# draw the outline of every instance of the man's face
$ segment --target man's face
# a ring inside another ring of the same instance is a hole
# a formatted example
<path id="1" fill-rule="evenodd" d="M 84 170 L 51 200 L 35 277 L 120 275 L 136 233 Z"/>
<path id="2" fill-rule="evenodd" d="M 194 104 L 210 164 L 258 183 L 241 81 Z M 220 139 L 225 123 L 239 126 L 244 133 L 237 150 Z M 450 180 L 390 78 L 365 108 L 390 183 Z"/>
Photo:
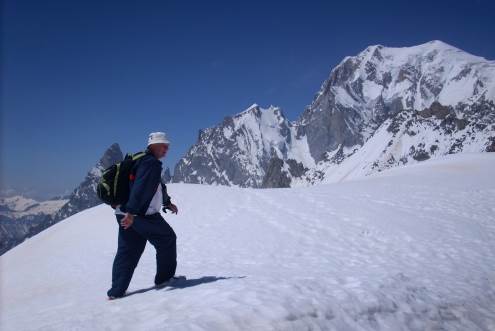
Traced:
<path id="1" fill-rule="evenodd" d="M 169 146 L 168 144 L 158 143 L 156 144 L 152 144 L 150 145 L 150 149 L 153 155 L 158 159 L 159 159 L 163 158 L 166 154 L 169 148 Z"/>

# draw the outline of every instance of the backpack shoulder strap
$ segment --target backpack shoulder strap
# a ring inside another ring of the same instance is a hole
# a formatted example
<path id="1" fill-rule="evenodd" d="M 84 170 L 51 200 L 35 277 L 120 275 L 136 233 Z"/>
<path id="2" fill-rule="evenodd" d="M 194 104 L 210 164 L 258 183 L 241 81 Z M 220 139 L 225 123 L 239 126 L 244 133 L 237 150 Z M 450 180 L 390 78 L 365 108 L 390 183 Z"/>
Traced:
<path id="1" fill-rule="evenodd" d="M 131 169 L 131 175 L 135 175 L 137 168 L 138 167 L 140 162 L 139 162 L 143 157 L 147 155 L 147 153 L 145 152 L 140 152 L 133 154 L 131 157 L 133 164 L 132 168 Z"/>
<path id="2" fill-rule="evenodd" d="M 146 154 L 146 152 L 137 152 L 139 153 L 134 153 L 136 154 L 132 155 L 132 160 L 135 161 L 136 161 L 141 158 L 145 156 Z"/>

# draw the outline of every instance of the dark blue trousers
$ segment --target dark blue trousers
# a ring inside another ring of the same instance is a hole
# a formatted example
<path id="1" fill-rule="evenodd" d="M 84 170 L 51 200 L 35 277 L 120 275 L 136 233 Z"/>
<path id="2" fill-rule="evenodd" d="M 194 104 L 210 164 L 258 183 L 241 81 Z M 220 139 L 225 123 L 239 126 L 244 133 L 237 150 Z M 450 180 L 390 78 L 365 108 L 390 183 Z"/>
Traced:
<path id="1" fill-rule="evenodd" d="M 114 261 L 112 271 L 112 288 L 107 292 L 108 296 L 119 297 L 124 295 L 130 283 L 134 271 L 145 248 L 147 240 L 156 248 L 156 259 L 157 269 L 154 281 L 157 284 L 163 283 L 175 275 L 176 268 L 177 264 L 176 259 L 176 234 L 170 226 L 159 213 L 144 217 L 136 216 L 132 226 L 126 230 L 119 224 L 124 215 L 116 215 L 119 226 L 118 243 L 118 249 Z"/>

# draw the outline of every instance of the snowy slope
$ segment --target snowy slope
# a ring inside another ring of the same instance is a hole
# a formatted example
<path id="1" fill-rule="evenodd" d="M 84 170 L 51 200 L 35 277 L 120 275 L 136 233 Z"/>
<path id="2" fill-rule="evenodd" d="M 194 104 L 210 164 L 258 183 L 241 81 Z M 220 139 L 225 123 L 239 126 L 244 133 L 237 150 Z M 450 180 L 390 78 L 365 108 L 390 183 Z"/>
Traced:
<path id="1" fill-rule="evenodd" d="M 292 185 L 307 185 L 312 182 L 311 178 L 323 174 L 323 182 L 330 183 L 359 178 L 387 169 L 408 164 L 414 164 L 432 158 L 442 158 L 446 155 L 460 152 L 469 153 L 479 153 L 486 149 L 484 143 L 489 140 L 490 136 L 495 134 L 495 125 L 483 127 L 474 121 L 468 124 L 461 130 L 453 130 L 455 119 L 450 118 L 452 125 L 448 124 L 449 119 L 439 119 L 434 117 L 426 118 L 405 112 L 392 119 L 386 120 L 364 144 L 352 154 L 345 158 L 339 163 L 321 162 L 309 171 L 306 180 L 293 181 Z M 450 134 L 444 134 L 450 129 Z"/>
<path id="2" fill-rule="evenodd" d="M 141 291 L 117 301 L 106 301 L 105 293 L 110 283 L 112 261 L 116 248 L 117 225 L 109 207 L 101 205 L 74 215 L 26 241 L 0 257 L 2 274 L 0 328 L 6 330 L 305 330 L 495 330 L 495 203 L 495 153 L 454 155 L 387 171 L 358 180 L 302 188 L 261 190 L 181 184 L 170 184 L 169 191 L 181 210 L 178 215 L 165 215 L 178 234 L 179 262 L 178 273 L 187 275 L 188 279 L 173 288 L 145 291 L 152 283 L 155 269 L 153 248 L 148 245 L 135 274 L 129 291 Z"/>

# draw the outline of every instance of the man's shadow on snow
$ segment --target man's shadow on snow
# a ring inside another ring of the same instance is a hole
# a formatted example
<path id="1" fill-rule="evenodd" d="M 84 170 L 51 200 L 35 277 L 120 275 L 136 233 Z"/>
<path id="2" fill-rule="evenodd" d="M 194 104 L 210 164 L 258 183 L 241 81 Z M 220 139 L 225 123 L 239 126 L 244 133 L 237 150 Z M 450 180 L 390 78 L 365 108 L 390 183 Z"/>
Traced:
<path id="1" fill-rule="evenodd" d="M 136 294 L 144 293 L 153 290 L 165 290 L 169 291 L 171 290 L 182 289 L 199 285 L 209 283 L 215 282 L 220 280 L 237 279 L 241 279 L 246 278 L 246 276 L 224 277 L 208 276 L 204 276 L 196 279 L 187 279 L 179 280 L 175 282 L 171 285 L 159 286 L 153 286 L 146 288 L 133 291 L 126 293 L 125 297 L 127 297 Z"/>

